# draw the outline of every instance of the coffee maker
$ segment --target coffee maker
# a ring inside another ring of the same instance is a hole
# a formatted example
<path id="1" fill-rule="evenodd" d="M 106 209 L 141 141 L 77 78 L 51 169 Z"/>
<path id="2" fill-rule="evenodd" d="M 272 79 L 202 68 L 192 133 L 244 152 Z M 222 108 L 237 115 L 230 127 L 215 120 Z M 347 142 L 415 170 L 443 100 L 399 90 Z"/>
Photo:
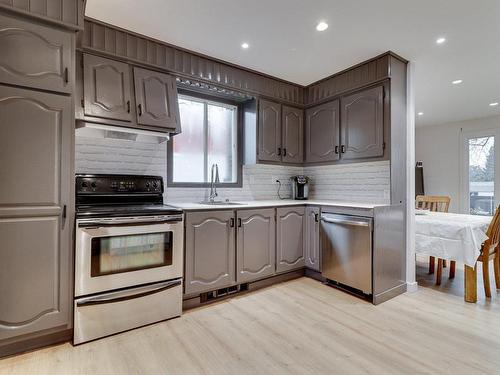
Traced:
<path id="1" fill-rule="evenodd" d="M 300 176 L 295 176 L 291 177 L 292 183 L 292 198 L 298 200 L 304 200 L 308 199 L 309 187 L 308 188 L 309 179 L 307 176 L 299 175 Z"/>

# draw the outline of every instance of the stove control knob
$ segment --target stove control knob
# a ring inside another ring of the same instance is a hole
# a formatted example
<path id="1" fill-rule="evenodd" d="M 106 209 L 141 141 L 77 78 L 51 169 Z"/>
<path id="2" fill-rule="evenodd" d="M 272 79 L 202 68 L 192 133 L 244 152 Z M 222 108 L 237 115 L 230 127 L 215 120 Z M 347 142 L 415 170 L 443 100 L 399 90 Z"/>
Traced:
<path id="1" fill-rule="evenodd" d="M 155 189 L 159 186 L 158 185 L 157 181 L 155 181 L 153 182 L 153 186 Z"/>
<path id="2" fill-rule="evenodd" d="M 83 188 L 87 188 L 88 187 L 88 183 L 85 181 L 83 181 L 81 185 Z"/>
<path id="3" fill-rule="evenodd" d="M 92 188 L 96 188 L 96 186 L 97 186 L 95 182 L 92 182 L 91 185 Z"/>
<path id="4" fill-rule="evenodd" d="M 145 184 L 146 188 L 149 188 L 150 184 L 151 183 L 147 182 Z"/>

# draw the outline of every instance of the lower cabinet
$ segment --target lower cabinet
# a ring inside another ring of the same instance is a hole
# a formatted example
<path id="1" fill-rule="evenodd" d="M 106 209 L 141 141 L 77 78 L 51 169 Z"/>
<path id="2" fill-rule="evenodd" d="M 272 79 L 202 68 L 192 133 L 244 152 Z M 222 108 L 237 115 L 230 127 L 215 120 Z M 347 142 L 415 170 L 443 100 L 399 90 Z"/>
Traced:
<path id="1" fill-rule="evenodd" d="M 185 294 L 199 293 L 224 287 L 235 283 L 235 220 L 233 211 L 208 211 L 204 212 L 194 212 L 186 214 L 185 247 Z"/>
<path id="2" fill-rule="evenodd" d="M 304 248 L 305 250 L 305 230 L 306 216 L 304 206 L 297 207 L 277 208 L 277 252 L 276 271 L 281 272 L 288 271 L 304 267 L 305 263 Z"/>
<path id="3" fill-rule="evenodd" d="M 278 272 L 283 272 L 299 269 L 305 266 L 306 241 L 316 236 L 306 233 L 308 218 L 305 207 L 299 207 L 251 209 L 221 211 L 187 212 L 185 223 L 185 295 L 192 295 L 215 290 L 237 284 L 249 282 L 271 276 Z M 309 251 L 310 268 L 319 267 L 319 237 Z M 310 228 L 319 236 L 319 227 L 314 225 Z M 313 208 L 314 211 L 319 213 L 319 208 Z"/>
<path id="4" fill-rule="evenodd" d="M 48 331 L 52 333 L 71 329 L 73 272 L 72 245 L 73 219 L 73 196 L 71 182 L 74 176 L 71 160 L 74 133 L 73 128 L 72 102 L 71 97 L 0 85 L 0 283 L 0 357 L 5 353 L 2 346 L 42 335 Z"/>
<path id="5" fill-rule="evenodd" d="M 248 210 L 241 210 L 237 211 L 237 241 L 236 256 L 237 282 L 242 283 L 254 280 L 260 278 L 273 275 L 275 271 L 275 259 L 276 255 L 275 236 L 275 210 L 272 208 L 268 209 Z"/>
<path id="6" fill-rule="evenodd" d="M 320 258 L 319 231 L 320 225 L 319 221 L 320 217 L 320 207 L 306 207 L 306 232 L 305 259 L 305 266 L 316 271 L 320 271 Z"/>

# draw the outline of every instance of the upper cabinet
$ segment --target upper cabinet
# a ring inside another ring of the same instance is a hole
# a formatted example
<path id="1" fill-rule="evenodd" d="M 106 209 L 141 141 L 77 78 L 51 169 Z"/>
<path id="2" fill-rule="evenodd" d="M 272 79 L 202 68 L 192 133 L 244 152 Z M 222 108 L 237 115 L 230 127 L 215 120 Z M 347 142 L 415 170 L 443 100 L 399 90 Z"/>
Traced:
<path id="1" fill-rule="evenodd" d="M 304 114 L 302 110 L 286 106 L 282 106 L 282 161 L 292 163 L 303 163 L 303 147 L 304 141 L 303 116 Z"/>
<path id="2" fill-rule="evenodd" d="M 84 111 L 85 115 L 128 121 L 132 121 L 129 66 L 127 64 L 104 58 L 85 54 L 83 59 L 84 63 Z"/>
<path id="3" fill-rule="evenodd" d="M 265 100 L 259 100 L 258 125 L 258 153 L 260 161 L 274 161 L 278 162 L 281 161 L 282 148 L 281 143 L 281 104 Z"/>
<path id="4" fill-rule="evenodd" d="M 384 86 L 378 86 L 347 96 L 341 98 L 341 145 L 342 159 L 355 159 L 379 157 L 383 156 L 384 152 Z"/>
<path id="5" fill-rule="evenodd" d="M 137 123 L 140 125 L 145 125 L 169 128 L 180 132 L 179 110 L 176 83 L 175 78 L 169 75 L 157 72 L 150 71 L 135 67 L 134 70 L 134 78 L 135 94 L 137 110 Z"/>
<path id="6" fill-rule="evenodd" d="M 331 162 L 339 160 L 347 160 L 379 158 L 384 156 L 385 142 L 384 125 L 384 85 L 374 87 L 357 92 L 326 103 L 311 108 L 306 111 L 305 152 L 305 161 L 313 163 L 320 162 Z"/>
<path id="7" fill-rule="evenodd" d="M 81 102 L 84 111 L 77 112 L 78 119 L 104 123 L 108 122 L 114 125 L 124 125 L 129 127 L 150 128 L 162 131 L 168 130 L 172 133 L 180 133 L 181 129 L 176 82 L 175 77 L 162 73 L 131 66 L 125 63 L 84 53 L 83 58 L 83 72 L 77 75 L 83 89 L 83 96 Z"/>
<path id="8" fill-rule="evenodd" d="M 73 48 L 74 50 L 72 33 L 13 18 L 0 15 L 0 81 L 4 83 L 64 93 L 71 93 L 73 86 L 74 69 Z"/>
<path id="9" fill-rule="evenodd" d="M 303 163 L 303 111 L 294 107 L 281 106 L 281 104 L 265 100 L 260 100 L 258 114 L 258 160 L 268 162 L 299 163 Z"/>
<path id="10" fill-rule="evenodd" d="M 339 110 L 339 101 L 335 100 L 330 102 L 311 108 L 306 111 L 306 131 L 305 135 L 306 143 L 306 162 L 329 162 L 339 160 L 339 121 L 340 117 Z"/>

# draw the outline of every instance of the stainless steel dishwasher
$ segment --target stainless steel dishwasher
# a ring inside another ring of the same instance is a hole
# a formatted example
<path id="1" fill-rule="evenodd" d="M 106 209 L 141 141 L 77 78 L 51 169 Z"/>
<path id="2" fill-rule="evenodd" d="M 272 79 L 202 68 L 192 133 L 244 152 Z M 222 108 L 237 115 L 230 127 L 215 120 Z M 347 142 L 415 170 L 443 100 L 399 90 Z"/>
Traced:
<path id="1" fill-rule="evenodd" d="M 372 242 L 373 222 L 372 218 L 347 215 L 343 215 L 324 212 L 321 216 L 321 239 L 322 261 L 322 275 L 329 280 L 333 281 L 347 287 L 356 289 L 367 295 L 372 294 Z"/>

